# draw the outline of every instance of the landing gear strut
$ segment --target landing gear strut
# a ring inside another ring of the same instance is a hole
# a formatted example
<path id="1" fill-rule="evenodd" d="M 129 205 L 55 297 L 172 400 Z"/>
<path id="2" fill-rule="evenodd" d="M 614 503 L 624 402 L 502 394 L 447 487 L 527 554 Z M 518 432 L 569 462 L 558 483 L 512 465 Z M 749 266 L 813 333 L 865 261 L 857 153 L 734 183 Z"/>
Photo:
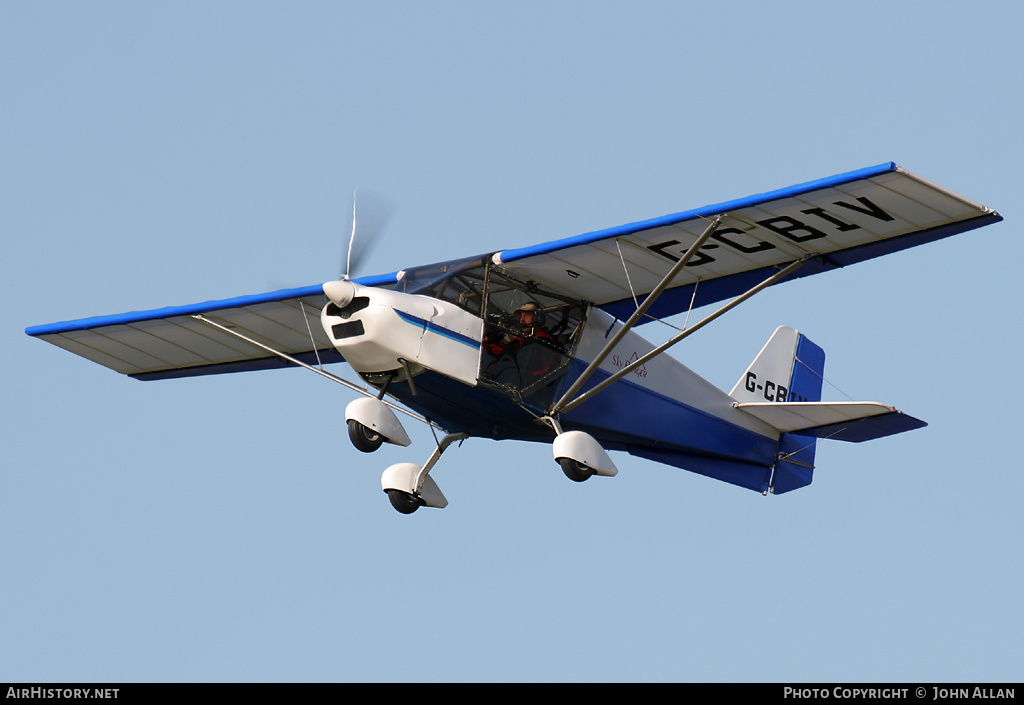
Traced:
<path id="1" fill-rule="evenodd" d="M 445 436 L 439 443 L 423 467 L 410 463 L 399 463 L 386 468 L 381 479 L 382 489 L 387 494 L 392 505 L 400 513 L 411 514 L 421 506 L 444 508 L 448 501 L 428 473 L 440 458 L 443 452 L 454 442 L 463 440 L 469 436 L 464 433 L 453 433 Z"/>

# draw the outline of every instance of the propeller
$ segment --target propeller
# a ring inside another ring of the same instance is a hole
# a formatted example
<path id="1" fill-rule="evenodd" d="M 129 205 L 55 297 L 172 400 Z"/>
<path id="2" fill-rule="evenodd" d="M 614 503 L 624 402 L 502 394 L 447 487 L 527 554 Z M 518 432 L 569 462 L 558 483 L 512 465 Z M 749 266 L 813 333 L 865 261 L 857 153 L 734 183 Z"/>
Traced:
<path id="1" fill-rule="evenodd" d="M 377 242 L 380 234 L 396 211 L 398 207 L 391 199 L 377 192 L 365 190 L 356 190 L 353 194 L 352 226 L 347 248 L 343 254 L 340 270 L 340 280 L 325 283 L 322 288 L 330 300 L 340 307 L 346 306 L 355 296 L 356 286 L 351 281 L 361 262 Z"/>
<path id="2" fill-rule="evenodd" d="M 358 269 L 360 263 L 377 243 L 380 234 L 398 209 L 396 203 L 382 194 L 368 190 L 356 190 L 353 194 L 352 226 L 347 249 L 341 267 L 341 278 L 348 281 Z"/>

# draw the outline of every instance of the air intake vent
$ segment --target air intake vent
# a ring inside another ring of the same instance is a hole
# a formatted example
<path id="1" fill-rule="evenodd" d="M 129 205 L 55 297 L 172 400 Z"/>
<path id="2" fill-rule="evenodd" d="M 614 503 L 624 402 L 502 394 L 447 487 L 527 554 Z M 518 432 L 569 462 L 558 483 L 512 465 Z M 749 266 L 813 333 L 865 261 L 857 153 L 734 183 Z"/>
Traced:
<path id="1" fill-rule="evenodd" d="M 339 340 L 359 336 L 364 334 L 364 330 L 362 321 L 357 320 L 347 323 L 337 324 L 332 327 L 332 332 L 334 339 Z"/>
<path id="2" fill-rule="evenodd" d="M 339 307 L 332 302 L 327 304 L 326 313 L 329 316 L 335 316 L 347 319 L 354 313 L 365 308 L 369 305 L 369 297 L 356 297 L 344 307 Z"/>

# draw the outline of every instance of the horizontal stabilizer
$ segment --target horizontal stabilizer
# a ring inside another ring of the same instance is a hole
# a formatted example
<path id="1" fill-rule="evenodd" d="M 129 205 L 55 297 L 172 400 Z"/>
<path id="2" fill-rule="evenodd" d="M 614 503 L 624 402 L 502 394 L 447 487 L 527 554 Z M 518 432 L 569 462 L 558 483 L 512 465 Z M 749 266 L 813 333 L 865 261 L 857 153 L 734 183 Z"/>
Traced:
<path id="1" fill-rule="evenodd" d="M 926 423 L 886 405 L 875 402 L 789 402 L 785 403 L 736 403 L 734 406 L 783 432 L 825 439 L 859 442 L 870 440 L 924 427 Z"/>

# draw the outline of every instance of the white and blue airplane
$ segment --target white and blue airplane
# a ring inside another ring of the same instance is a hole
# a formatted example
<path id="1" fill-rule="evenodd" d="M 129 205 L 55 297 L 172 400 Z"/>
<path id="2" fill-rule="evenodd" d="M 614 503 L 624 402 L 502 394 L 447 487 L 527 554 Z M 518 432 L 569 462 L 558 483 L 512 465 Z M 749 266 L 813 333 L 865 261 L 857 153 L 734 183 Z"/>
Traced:
<path id="1" fill-rule="evenodd" d="M 381 484 L 395 509 L 403 513 L 448 504 L 430 473 L 446 447 L 468 437 L 551 442 L 555 461 L 574 482 L 618 473 L 608 451 L 622 451 L 764 493 L 782 494 L 811 484 L 817 439 L 860 442 L 922 427 L 926 423 L 879 402 L 822 402 L 824 351 L 800 332 L 780 326 L 730 391 L 721 391 L 663 352 L 767 286 L 854 264 L 1001 221 L 1000 214 L 889 163 L 744 198 L 542 244 L 405 269 L 385 275 L 333 281 L 302 288 L 31 327 L 26 332 L 139 381 L 300 366 L 361 394 L 344 411 L 351 442 L 366 453 L 388 443 L 406 446 L 411 442 L 396 411 L 445 433 L 423 466 L 401 462 L 385 469 Z M 636 334 L 635 327 L 721 301 L 720 308 L 656 347 Z M 362 378 L 362 386 L 327 371 L 323 366 L 344 361 Z"/>

